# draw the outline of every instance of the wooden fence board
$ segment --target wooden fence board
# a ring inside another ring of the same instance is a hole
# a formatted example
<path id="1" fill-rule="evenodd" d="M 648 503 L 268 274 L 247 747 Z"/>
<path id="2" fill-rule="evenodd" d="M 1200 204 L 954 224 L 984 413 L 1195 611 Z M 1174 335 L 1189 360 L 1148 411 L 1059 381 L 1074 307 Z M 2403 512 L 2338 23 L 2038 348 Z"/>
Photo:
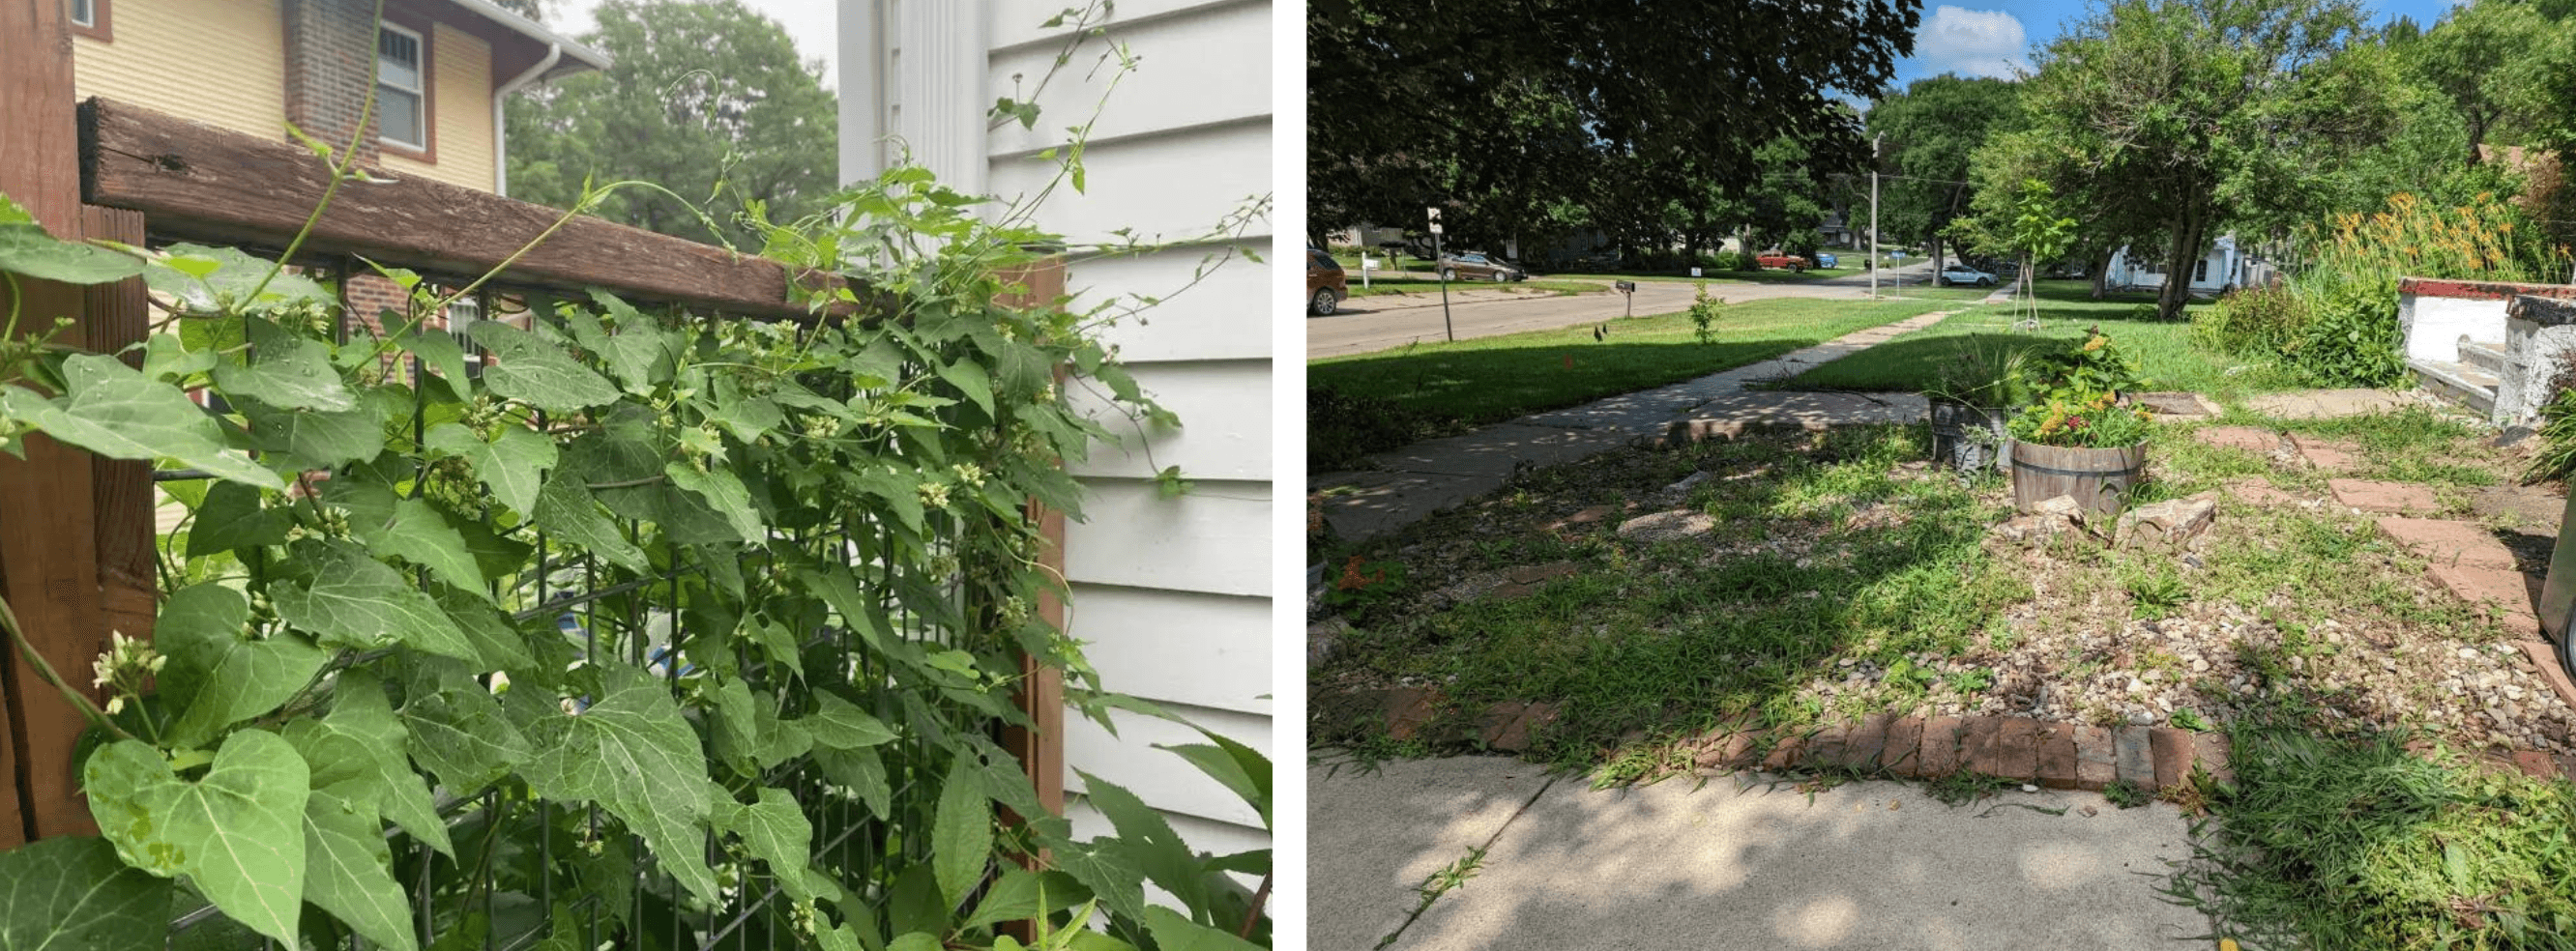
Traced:
<path id="1" fill-rule="evenodd" d="M 148 640 L 157 614 L 157 559 L 154 551 L 156 499 L 149 461 L 93 458 L 93 493 L 97 510 L 95 529 L 103 617 L 110 631 Z M 86 289 L 86 345 L 95 352 L 114 353 L 146 339 L 149 319 L 148 290 L 140 277 Z M 143 216 L 133 211 L 84 205 L 83 220 L 87 237 L 143 245 L 147 233 Z M 141 368 L 141 352 L 137 350 L 123 357 L 129 365 Z"/>
<path id="2" fill-rule="evenodd" d="M 100 620 L 90 454 L 30 435 L 23 460 L 0 456 L 0 588 L 38 653 L 76 684 L 86 684 L 89 661 L 107 638 Z M 79 156 L 71 44 L 61 2 L 19 0 L 0 4 L 0 186 L 58 237 L 77 239 L 84 235 L 79 196 Z M 10 733 L 16 746 L 14 771 L 27 833 L 36 838 L 95 833 L 72 770 L 72 750 L 85 722 L 78 712 L 30 669 L 14 649 L 8 659 Z M 49 330 L 53 317 L 83 314 L 84 294 L 74 286 L 20 279 L 23 330 Z M 85 328 L 74 327 L 70 339 L 85 340 Z"/>
<path id="3" fill-rule="evenodd" d="M 329 187 L 329 169 L 311 151 L 95 97 L 79 104 L 84 198 L 90 203 L 146 213 L 154 235 L 205 241 L 281 245 L 300 230 Z M 351 181 L 339 188 L 302 249 L 319 255 L 354 254 L 382 264 L 451 275 L 479 275 L 504 261 L 555 226 L 563 214 L 555 209 L 414 176 L 377 171 L 378 181 Z M 753 316 L 803 316 L 805 309 L 788 303 L 788 271 L 776 262 L 581 215 L 572 218 L 517 260 L 509 271 L 510 284 L 566 290 L 602 285 L 636 298 Z"/>

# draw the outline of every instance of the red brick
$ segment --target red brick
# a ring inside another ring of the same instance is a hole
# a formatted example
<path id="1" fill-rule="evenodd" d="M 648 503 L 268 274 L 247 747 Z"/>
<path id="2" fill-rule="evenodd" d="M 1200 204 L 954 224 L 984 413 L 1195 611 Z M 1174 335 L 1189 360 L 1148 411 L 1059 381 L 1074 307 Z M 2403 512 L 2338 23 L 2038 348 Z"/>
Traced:
<path id="1" fill-rule="evenodd" d="M 2156 779 L 2148 727 L 2123 724 L 2113 730 L 2118 778 L 2144 788 L 2153 788 Z"/>
<path id="2" fill-rule="evenodd" d="M 1410 740 L 1435 717 L 1439 693 L 1431 688 L 1403 687 L 1383 691 L 1382 708 L 1385 712 L 1389 738 L 1399 741 Z"/>
<path id="3" fill-rule="evenodd" d="M 1850 726 L 1838 724 L 1817 729 L 1807 735 L 1806 750 L 1800 764 L 1817 768 L 1824 768 L 1841 764 L 1844 760 Z"/>
<path id="4" fill-rule="evenodd" d="M 1896 777 L 1915 778 L 1921 771 L 1921 750 L 1925 724 L 1921 718 L 1909 716 L 1892 721 L 1887 728 L 1881 761 L 1877 764 Z"/>
<path id="5" fill-rule="evenodd" d="M 2077 727 L 2072 724 L 2058 723 L 2049 725 L 2048 732 L 2040 738 L 2035 772 L 2038 783 L 2044 787 L 2056 789 L 2079 789 L 2079 769 L 2076 734 Z"/>
<path id="6" fill-rule="evenodd" d="M 1962 764 L 1968 768 L 1987 775 L 2003 775 L 2000 735 L 2005 718 L 1989 716 L 1978 716 L 1967 719 L 1962 748 Z"/>
<path id="7" fill-rule="evenodd" d="M 2207 445 L 2224 448 L 2234 448 L 2268 455 L 2281 449 L 2281 435 L 2270 430 L 2253 427 L 2237 426 L 2204 427 L 2193 435 L 2197 440 Z"/>
<path id="8" fill-rule="evenodd" d="M 2535 751 L 2517 751 L 2510 756 L 2514 767 L 2532 778 L 2546 780 L 2555 778 L 2559 772 L 2551 756 L 2547 753 Z"/>
<path id="9" fill-rule="evenodd" d="M 1923 778 L 1940 778 L 1956 772 L 1967 765 L 1961 756 L 1958 735 L 1964 727 L 1961 717 L 1944 715 L 1932 718 L 1924 723 L 1920 751 L 1920 767 L 1916 774 Z"/>
<path id="10" fill-rule="evenodd" d="M 2193 754 L 2193 738 L 2190 732 L 2171 727 L 2154 727 L 2149 729 L 2150 739 L 2150 753 L 2156 788 L 2160 789 L 2180 785 L 2188 780 Z"/>
<path id="11" fill-rule="evenodd" d="M 2310 465 L 2319 468 L 2333 470 L 2351 469 L 2357 466 L 2361 447 L 2351 442 L 2318 439 L 2320 438 L 2294 434 L 2289 437 L 2300 457 Z"/>
<path id="12" fill-rule="evenodd" d="M 1874 769 L 1883 762 L 1887 728 L 1894 718 L 1886 714 L 1869 714 L 1850 728 L 1845 737 L 1839 764 L 1858 769 Z"/>
<path id="13" fill-rule="evenodd" d="M 1545 703 L 1506 703 L 1497 705 L 1489 711 L 1482 724 L 1486 745 L 1492 749 L 1510 752 L 1521 752 L 1529 749 L 1531 733 L 1553 721 L 1557 712 L 1556 705 Z"/>
<path id="14" fill-rule="evenodd" d="M 1701 768 L 1731 771 L 1749 768 L 1757 763 L 1750 753 L 1761 734 L 1754 730 L 1730 730 L 1714 733 L 1704 739 L 1695 763 Z"/>
<path id="15" fill-rule="evenodd" d="M 2463 565 L 2436 564 L 2428 566 L 2427 575 L 2440 586 L 2462 600 L 2476 607 L 2479 612 L 2508 630 L 2524 636 L 2537 636 L 2540 631 L 2534 608 L 2529 576 L 2515 570 Z"/>
<path id="16" fill-rule="evenodd" d="M 2232 784 L 2234 780 L 2230 759 L 2232 749 L 2231 742 L 2226 734 L 2217 732 L 2204 732 L 2194 737 L 2194 762 L 2197 767 L 2211 776 L 2214 781 L 2220 784 Z"/>
<path id="17" fill-rule="evenodd" d="M 2558 757 L 2557 762 L 2563 777 L 2572 782 L 2576 782 L 2576 754 L 2569 754 Z"/>
<path id="18" fill-rule="evenodd" d="M 2038 762 L 2041 741 L 2046 735 L 2046 726 L 2039 721 L 2023 717 L 2007 717 L 2002 719 L 1997 745 L 1998 769 L 1992 774 L 2020 781 L 2034 781 L 2038 775 Z"/>
<path id="19" fill-rule="evenodd" d="M 2335 499 L 2343 505 L 2369 512 L 2400 514 L 2429 515 L 2437 514 L 2441 508 L 2430 487 L 2414 483 L 2348 479 L 2330 479 L 2328 485 Z"/>
<path id="20" fill-rule="evenodd" d="M 2098 792 L 2117 780 L 2117 748 L 2112 731 L 2107 728 L 2089 725 L 2077 725 L 2075 729 L 2077 768 L 2076 788 Z"/>
<path id="21" fill-rule="evenodd" d="M 1781 772 L 1803 763 L 1806 752 L 1806 737 L 1784 730 L 1773 733 L 1780 741 L 1761 762 L 1760 769 L 1769 772 Z"/>
<path id="22" fill-rule="evenodd" d="M 2398 544 L 2434 565 L 2450 565 L 2511 570 L 2518 565 L 2513 553 L 2482 526 L 2468 522 L 2385 516 L 2375 520 L 2379 530 Z"/>
<path id="23" fill-rule="evenodd" d="M 2534 640 L 2521 642 L 2521 646 L 2529 659 L 2536 666 L 2541 677 L 2568 707 L 2576 708 L 2576 682 L 2572 682 L 2551 644 Z"/>
<path id="24" fill-rule="evenodd" d="M 1604 520 L 1612 511 L 1611 506 L 1601 505 L 1585 508 L 1563 519 L 1552 522 L 1545 526 L 1546 530 L 1559 532 L 1569 529 L 1597 524 Z"/>

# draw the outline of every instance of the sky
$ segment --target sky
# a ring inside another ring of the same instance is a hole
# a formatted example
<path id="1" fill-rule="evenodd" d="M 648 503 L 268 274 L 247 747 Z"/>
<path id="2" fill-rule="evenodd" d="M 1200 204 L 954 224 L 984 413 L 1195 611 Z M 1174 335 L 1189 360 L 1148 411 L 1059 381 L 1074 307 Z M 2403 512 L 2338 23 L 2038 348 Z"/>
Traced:
<path id="1" fill-rule="evenodd" d="M 2059 0 L 1973 0 L 1961 5 L 1927 0 L 1915 46 L 1916 54 L 1898 63 L 1897 88 L 1918 79 L 1950 72 L 1968 76 L 2012 77 L 2016 68 L 2028 68 L 2031 49 L 2044 45 L 2084 15 L 2084 6 Z M 2454 5 L 2450 0 L 2367 0 L 2375 24 L 2405 15 L 2428 27 Z"/>
<path id="2" fill-rule="evenodd" d="M 826 89 L 836 89 L 836 73 L 833 68 L 837 44 L 837 1 L 833 0 L 744 0 L 745 4 L 757 12 L 783 24 L 803 59 L 821 61 L 824 65 L 823 84 Z M 549 27 L 563 35 L 578 37 L 594 28 L 593 12 L 601 0 L 553 0 L 549 5 Z"/>

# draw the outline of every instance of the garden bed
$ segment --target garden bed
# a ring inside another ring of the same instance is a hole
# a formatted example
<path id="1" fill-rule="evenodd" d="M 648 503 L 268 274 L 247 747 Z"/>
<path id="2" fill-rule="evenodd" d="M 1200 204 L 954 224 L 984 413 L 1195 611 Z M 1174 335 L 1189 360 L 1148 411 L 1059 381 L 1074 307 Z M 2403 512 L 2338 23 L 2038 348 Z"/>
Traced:
<path id="1" fill-rule="evenodd" d="M 2326 733 L 2407 730 L 2466 749 L 2575 753 L 2576 716 L 2513 646 L 2517 635 L 2428 579 L 2424 560 L 2382 534 L 2374 517 L 2333 500 L 2331 478 L 2417 482 L 2452 516 L 2525 538 L 2516 551 L 2545 562 L 2546 506 L 2501 490 L 2521 461 L 2471 427 L 2421 409 L 2356 419 L 2272 424 L 2317 445 L 2344 445 L 2343 470 L 2195 440 L 2192 425 L 2159 425 L 2142 503 L 2216 492 L 2217 519 L 2181 551 L 2109 549 L 2073 536 L 2018 542 L 1993 531 L 2010 516 L 2009 488 L 1994 476 L 1967 482 L 1928 466 L 1923 427 L 1868 427 L 1619 452 L 1525 476 L 1502 492 L 1335 558 L 1360 581 L 1334 585 L 1328 600 L 1348 627 L 1313 674 L 1317 741 L 1388 752 L 1428 752 L 1424 740 L 1389 737 L 1381 714 L 1337 699 L 1400 686 L 1436 691 L 1442 715 L 1468 718 L 1508 700 L 1550 704 L 1557 716 L 1530 737 L 1534 755 L 1568 765 L 1648 773 L 1717 724 L 1753 717 L 1770 726 L 1830 725 L 1869 715 L 2007 714 L 2057 722 L 2214 728 L 2240 718 L 2288 716 Z"/>

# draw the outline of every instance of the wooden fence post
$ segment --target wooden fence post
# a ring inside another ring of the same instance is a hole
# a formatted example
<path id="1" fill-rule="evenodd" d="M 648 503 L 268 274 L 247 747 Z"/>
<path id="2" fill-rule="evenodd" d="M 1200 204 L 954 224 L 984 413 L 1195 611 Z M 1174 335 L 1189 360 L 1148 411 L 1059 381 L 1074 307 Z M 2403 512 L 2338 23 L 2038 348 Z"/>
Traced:
<path id="1" fill-rule="evenodd" d="M 0 588 L 38 653 L 76 687 L 87 683 L 89 666 L 108 638 L 101 618 L 91 454 L 33 435 L 26 437 L 24 460 L 0 456 Z M 58 238 L 84 238 L 71 40 L 60 0 L 0 0 L 0 133 L 0 188 Z M 33 673 L 14 648 L 5 668 L 14 775 L 24 833 L 28 838 L 95 833 L 72 768 L 73 748 L 86 722 L 79 712 Z M 58 315 L 84 320 L 84 293 L 78 287 L 20 278 L 21 330 L 43 334 Z M 85 324 L 71 330 L 70 340 L 86 341 Z"/>
<path id="2" fill-rule="evenodd" d="M 95 533 L 104 622 L 111 633 L 121 632 L 131 638 L 149 640 L 157 614 L 156 498 L 150 461 L 93 458 L 93 493 L 97 511 Z M 148 292 L 144 280 L 138 277 L 86 289 L 86 347 L 96 353 L 114 353 L 146 339 L 149 320 Z M 86 236 L 140 246 L 146 241 L 145 218 L 140 212 L 84 205 L 83 216 Z M 143 359 L 139 350 L 124 355 L 125 362 L 139 369 Z"/>
<path id="3" fill-rule="evenodd" d="M 1064 703 L 1060 672 L 1024 657 L 1021 686 L 1015 702 L 1031 720 L 1033 728 L 1011 728 L 1005 731 L 1004 746 L 1020 760 L 1047 811 L 1061 816 L 1064 805 Z M 1066 273 L 1062 259 L 1056 258 L 1003 275 L 1012 283 L 1025 285 L 1025 292 L 1002 297 L 1002 304 L 1021 307 L 1051 306 L 1065 293 Z M 1025 508 L 1030 519 L 1038 524 L 1043 542 L 1037 563 L 1060 582 L 1064 576 L 1065 516 L 1033 501 Z M 1050 594 L 1041 597 L 1034 616 L 1061 630 L 1066 620 L 1063 599 Z"/>

